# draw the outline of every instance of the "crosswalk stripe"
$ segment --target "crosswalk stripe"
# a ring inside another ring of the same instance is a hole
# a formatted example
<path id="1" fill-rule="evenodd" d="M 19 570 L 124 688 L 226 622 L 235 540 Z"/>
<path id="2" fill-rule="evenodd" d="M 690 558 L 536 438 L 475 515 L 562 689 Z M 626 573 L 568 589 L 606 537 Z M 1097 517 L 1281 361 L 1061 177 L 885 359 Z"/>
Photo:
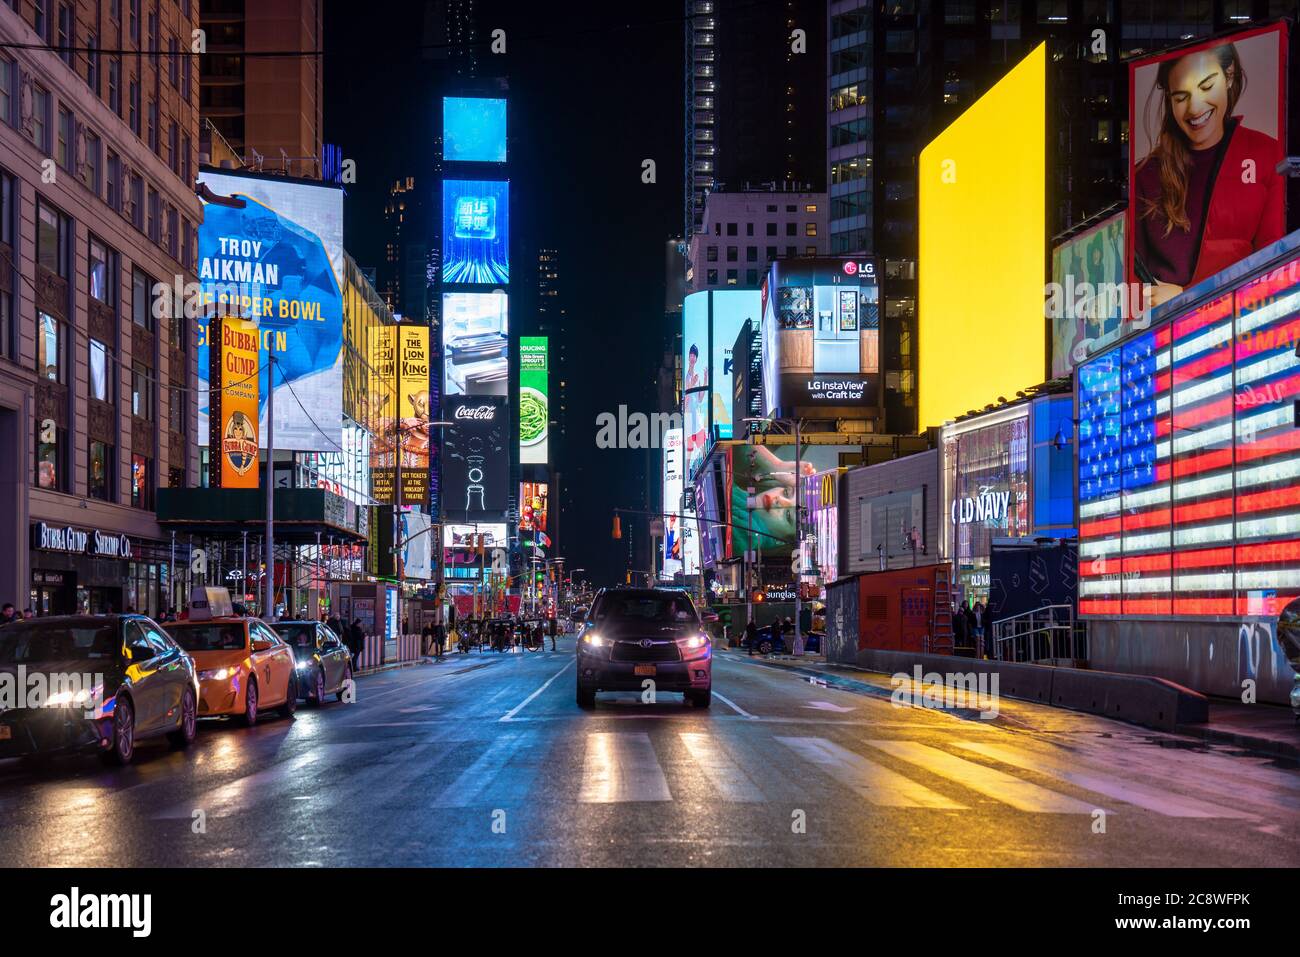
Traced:
<path id="1" fill-rule="evenodd" d="M 724 801 L 741 803 L 764 802 L 764 794 L 711 735 L 695 732 L 681 732 L 680 738 L 696 764 L 706 776 Z"/>
<path id="2" fill-rule="evenodd" d="M 1063 779 L 1078 787 L 1170 817 L 1251 819 L 1252 815 L 1190 797 L 1168 793 L 1133 782 L 1065 769 L 1048 771 L 1044 770 L 1041 761 L 1030 755 L 986 742 L 955 742 L 956 746 L 1025 770 L 1041 771 Z"/>
<path id="3" fill-rule="evenodd" d="M 816 765 L 828 774 L 877 805 L 893 807 L 924 807 L 928 808 L 962 810 L 965 806 L 953 800 L 824 738 L 792 737 L 778 737 L 777 740 L 794 750 L 799 756 Z"/>
<path id="4" fill-rule="evenodd" d="M 195 810 L 202 810 L 207 817 L 225 817 L 248 809 L 256 804 L 270 800 L 289 790 L 314 791 L 312 779 L 314 765 L 331 774 L 341 765 L 346 767 L 348 755 L 373 748 L 370 744 L 342 743 L 318 745 L 310 752 L 247 775 L 221 786 L 206 791 L 189 801 L 172 805 L 153 815 L 153 819 L 174 819 L 191 818 Z"/>
<path id="5" fill-rule="evenodd" d="M 535 745 L 537 737 L 535 731 L 506 733 L 499 737 L 435 799 L 434 805 L 442 807 L 469 807 L 484 803 L 510 804 L 519 803 L 506 797 L 523 799 L 534 781 L 527 768 L 508 768 L 513 754 Z M 504 783 L 497 780 L 508 773 Z"/>
<path id="6" fill-rule="evenodd" d="M 673 799 L 648 734 L 644 732 L 596 732 L 587 734 L 582 787 L 578 799 L 581 803 L 610 803 L 668 801 Z"/>
<path id="7" fill-rule="evenodd" d="M 896 740 L 869 740 L 867 744 L 972 790 L 1026 812 L 1090 814 L 1097 809 L 1094 805 L 1053 791 L 1006 773 L 956 756 L 938 748 L 912 741 Z"/>

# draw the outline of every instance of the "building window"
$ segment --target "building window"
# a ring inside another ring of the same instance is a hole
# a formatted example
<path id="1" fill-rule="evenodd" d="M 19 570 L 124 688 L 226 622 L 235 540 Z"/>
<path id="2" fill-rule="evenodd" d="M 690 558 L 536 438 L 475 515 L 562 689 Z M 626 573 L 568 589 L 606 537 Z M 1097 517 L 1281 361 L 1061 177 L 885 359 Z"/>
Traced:
<path id="1" fill-rule="evenodd" d="M 810 222 L 805 224 L 805 236 L 809 237 L 813 237 L 817 236 L 817 224 Z"/>
<path id="2" fill-rule="evenodd" d="M 748 269 L 746 272 L 746 285 L 753 287 L 758 285 L 758 271 L 754 269 Z"/>
<path id="3" fill-rule="evenodd" d="M 158 155 L 160 151 L 159 120 L 158 104 L 156 100 L 150 100 L 148 106 L 147 142 L 151 151 Z"/>
<path id="4" fill-rule="evenodd" d="M 110 370 L 111 363 L 107 346 L 92 338 L 88 344 L 89 356 L 89 397 L 102 402 L 112 402 L 110 386 L 111 379 Z"/>
<path id="5" fill-rule="evenodd" d="M 131 506 L 137 508 L 151 511 L 154 507 L 154 500 L 152 474 L 153 468 L 152 460 L 145 456 L 138 454 L 133 454 L 131 458 L 132 475 L 131 482 Z"/>
<path id="6" fill-rule="evenodd" d="M 733 222 L 726 224 L 726 234 L 729 236 L 737 236 L 737 224 Z"/>
<path id="7" fill-rule="evenodd" d="M 98 135 L 86 129 L 85 134 L 86 149 L 85 164 L 81 172 L 81 180 L 88 189 L 97 196 L 101 195 L 101 141 Z"/>
<path id="8" fill-rule="evenodd" d="M 719 270 L 715 269 L 708 269 L 706 275 L 706 284 L 710 286 L 718 285 Z"/>
<path id="9" fill-rule="evenodd" d="M 120 212 L 121 206 L 121 161 L 119 155 L 109 149 L 107 156 L 107 183 L 105 197 L 107 205 L 115 212 Z"/>
<path id="10" fill-rule="evenodd" d="M 181 217 L 181 263 L 184 268 L 189 269 L 193 267 L 194 261 L 192 244 L 193 240 L 193 232 L 192 227 L 187 218 Z"/>
<path id="11" fill-rule="evenodd" d="M 39 86 L 33 85 L 33 106 L 31 140 L 38 149 L 44 152 L 49 153 L 49 130 L 51 97 L 49 92 Z"/>
<path id="12" fill-rule="evenodd" d="M 175 207 L 168 205 L 167 212 L 167 246 L 169 255 L 174 259 L 179 260 L 179 252 L 178 245 L 179 241 L 178 212 Z"/>
<path id="13" fill-rule="evenodd" d="M 141 0 L 129 0 L 129 35 L 132 43 L 139 47 L 140 43 L 140 6 Z"/>
<path id="14" fill-rule="evenodd" d="M 110 502 L 111 476 L 111 469 L 113 458 L 113 446 L 100 441 L 90 440 L 88 452 L 88 468 L 87 491 L 89 497 Z"/>
<path id="15" fill-rule="evenodd" d="M 815 256 L 818 251 L 816 246 L 805 246 L 805 255 L 810 256 Z"/>
<path id="16" fill-rule="evenodd" d="M 86 42 L 87 50 L 87 84 L 97 98 L 100 93 L 100 54 L 98 48 L 98 39 L 96 35 L 89 34 Z"/>
<path id="17" fill-rule="evenodd" d="M 57 44 L 60 49 L 58 54 L 68 65 L 72 65 L 72 10 L 68 4 L 60 4 L 58 8 L 58 31 Z"/>
<path id="18" fill-rule="evenodd" d="M 181 166 L 181 175 L 187 187 L 193 186 L 191 151 L 191 141 L 190 136 L 186 135 L 182 137 L 180 162 Z"/>
<path id="19" fill-rule="evenodd" d="M 179 129 L 177 124 L 174 120 L 169 123 L 168 144 L 168 164 L 170 169 L 174 172 L 179 174 L 180 145 L 179 140 Z"/>
<path id="20" fill-rule="evenodd" d="M 13 346 L 13 315 L 14 303 L 12 295 L 8 291 L 0 290 L 0 355 L 10 359 L 14 356 Z"/>
<path id="21" fill-rule="evenodd" d="M 115 266 L 113 255 L 103 243 L 93 237 L 89 240 L 88 267 L 89 293 L 94 299 L 111 306 L 113 302 L 112 294 L 115 283 Z"/>
<path id="22" fill-rule="evenodd" d="M 159 21 L 157 10 L 155 9 L 148 14 L 148 45 L 151 58 L 151 64 L 155 69 L 158 68 L 160 44 Z"/>
<path id="23" fill-rule="evenodd" d="M 122 112 L 121 95 L 121 60 L 117 57 L 111 57 L 108 62 L 108 105 L 115 115 L 120 117 Z"/>
<path id="24" fill-rule="evenodd" d="M 177 38 L 173 37 L 168 40 L 169 63 L 168 72 L 170 85 L 174 88 L 178 87 L 179 77 L 179 53 Z"/>
<path id="25" fill-rule="evenodd" d="M 793 222 L 786 222 L 786 236 L 797 236 L 797 223 Z"/>
<path id="26" fill-rule="evenodd" d="M 138 79 L 134 77 L 129 82 L 129 125 L 135 135 L 140 137 L 141 131 L 140 100 L 140 87 Z"/>
<path id="27" fill-rule="evenodd" d="M 160 244 L 162 225 L 161 202 L 159 193 L 154 188 L 150 187 L 148 193 L 148 230 L 147 234 L 151 241 Z"/>
<path id="28" fill-rule="evenodd" d="M 726 253 L 726 262 L 738 262 L 738 247 L 734 246 L 728 246 Z"/>
<path id="29" fill-rule="evenodd" d="M 770 263 L 778 257 L 778 250 L 776 246 L 767 246 L 765 249 L 766 262 Z"/>
<path id="30" fill-rule="evenodd" d="M 706 250 L 706 261 L 711 262 L 718 262 L 718 246 L 708 246 Z"/>
<path id="31" fill-rule="evenodd" d="M 135 324 L 151 332 L 155 329 L 150 295 L 153 281 L 145 274 L 137 269 L 132 272 L 132 319 Z"/>
<path id="32" fill-rule="evenodd" d="M 796 246 L 786 246 L 785 249 L 785 253 L 787 258 L 794 258 L 798 255 Z"/>
<path id="33" fill-rule="evenodd" d="M 153 384 L 148 366 L 139 360 L 132 360 L 132 415 L 144 421 L 153 421 L 154 417 L 153 408 Z"/>
<path id="34" fill-rule="evenodd" d="M 14 85 L 14 61 L 6 57 L 0 56 L 0 122 L 15 126 L 14 99 L 13 95 Z"/>
<path id="35" fill-rule="evenodd" d="M 757 262 L 758 256 L 758 251 L 756 246 L 748 246 L 746 249 L 746 262 Z"/>
<path id="36" fill-rule="evenodd" d="M 766 225 L 766 236 L 777 236 L 777 228 L 778 224 L 775 222 L 768 222 Z"/>
<path id="37" fill-rule="evenodd" d="M 751 222 L 746 222 L 746 236 L 754 236 L 754 224 Z"/>
<path id="38" fill-rule="evenodd" d="M 143 232 L 144 228 L 144 188 L 142 176 L 133 173 L 130 185 L 131 220 L 136 229 Z"/>
<path id="39" fill-rule="evenodd" d="M 188 102 L 191 97 L 192 85 L 191 77 L 192 61 L 188 55 L 184 57 L 181 90 L 183 99 Z"/>
<path id="40" fill-rule="evenodd" d="M 33 26 L 35 31 L 43 42 L 49 43 L 50 24 L 48 8 L 50 0 L 34 0 L 34 17 Z"/>
<path id="41" fill-rule="evenodd" d="M 59 428 L 54 420 L 49 418 L 35 420 L 36 442 L 35 469 L 35 481 L 39 488 L 57 491 L 66 491 L 66 470 L 64 466 L 64 455 L 66 443 L 66 431 Z"/>
<path id="42" fill-rule="evenodd" d="M 729 285 L 736 285 L 738 282 L 738 269 L 728 269 L 727 274 L 726 283 Z"/>
<path id="43" fill-rule="evenodd" d="M 66 216 L 39 200 L 37 206 L 37 260 L 39 265 L 63 278 L 68 278 L 68 251 L 67 246 L 69 226 Z"/>
<path id="44" fill-rule="evenodd" d="M 43 312 L 37 312 L 37 376 L 52 382 L 64 383 L 64 353 L 66 334 L 62 323 L 53 316 Z"/>
<path id="45" fill-rule="evenodd" d="M 64 107 L 60 106 L 59 113 L 57 148 L 56 156 L 59 166 L 66 170 L 71 170 L 73 163 L 72 149 L 74 140 L 74 123 L 71 111 Z"/>

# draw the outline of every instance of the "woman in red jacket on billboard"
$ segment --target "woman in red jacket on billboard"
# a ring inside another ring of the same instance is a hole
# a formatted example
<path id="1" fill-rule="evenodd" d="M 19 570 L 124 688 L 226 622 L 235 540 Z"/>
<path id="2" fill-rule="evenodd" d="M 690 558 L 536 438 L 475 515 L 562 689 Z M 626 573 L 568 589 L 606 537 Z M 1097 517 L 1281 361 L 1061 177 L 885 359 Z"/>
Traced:
<path id="1" fill-rule="evenodd" d="M 1278 139 L 1246 126 L 1241 116 L 1233 114 L 1248 82 L 1235 44 L 1227 43 L 1160 61 L 1152 96 L 1161 96 L 1159 128 L 1151 151 L 1136 167 L 1133 202 L 1135 207 L 1134 267 L 1137 278 L 1149 285 L 1145 292 L 1147 307 L 1160 304 L 1284 235 L 1285 179 L 1275 170 L 1284 153 Z"/>

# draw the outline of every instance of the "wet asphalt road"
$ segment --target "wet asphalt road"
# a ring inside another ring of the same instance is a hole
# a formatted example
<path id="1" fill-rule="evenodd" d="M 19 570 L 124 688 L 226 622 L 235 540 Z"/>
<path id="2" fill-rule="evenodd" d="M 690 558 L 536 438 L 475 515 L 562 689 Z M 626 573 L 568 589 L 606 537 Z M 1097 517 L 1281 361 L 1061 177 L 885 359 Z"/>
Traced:
<path id="1" fill-rule="evenodd" d="M 193 748 L 179 753 L 160 743 L 142 744 L 134 766 L 107 771 L 94 757 L 64 758 L 38 769 L 0 761 L 0 866 L 110 866 L 882 865 L 887 866 L 1300 866 L 1300 772 L 1278 761 L 1101 719 L 1009 701 L 992 724 L 812 684 L 796 675 L 723 652 L 716 655 L 712 709 L 694 709 L 672 694 L 645 705 L 636 694 L 602 695 L 594 713 L 575 706 L 572 638 L 556 653 L 463 656 L 359 679 L 356 703 L 300 709 L 295 720 L 267 717 L 252 731 L 222 722 L 203 723 Z"/>

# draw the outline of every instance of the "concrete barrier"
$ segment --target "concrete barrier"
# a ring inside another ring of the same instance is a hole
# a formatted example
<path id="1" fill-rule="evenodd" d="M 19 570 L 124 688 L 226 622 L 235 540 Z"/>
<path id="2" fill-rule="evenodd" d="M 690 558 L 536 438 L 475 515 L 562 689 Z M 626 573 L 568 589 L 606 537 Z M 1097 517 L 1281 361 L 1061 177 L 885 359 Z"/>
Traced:
<path id="1" fill-rule="evenodd" d="M 861 669 L 887 674 L 904 673 L 910 676 L 918 664 L 923 672 L 997 674 L 1000 695 L 1109 717 L 1172 732 L 1178 725 L 1203 723 L 1208 720 L 1208 701 L 1205 696 L 1162 678 L 1020 663 L 1001 662 L 951 656 L 868 649 L 857 653 L 856 664 Z"/>

